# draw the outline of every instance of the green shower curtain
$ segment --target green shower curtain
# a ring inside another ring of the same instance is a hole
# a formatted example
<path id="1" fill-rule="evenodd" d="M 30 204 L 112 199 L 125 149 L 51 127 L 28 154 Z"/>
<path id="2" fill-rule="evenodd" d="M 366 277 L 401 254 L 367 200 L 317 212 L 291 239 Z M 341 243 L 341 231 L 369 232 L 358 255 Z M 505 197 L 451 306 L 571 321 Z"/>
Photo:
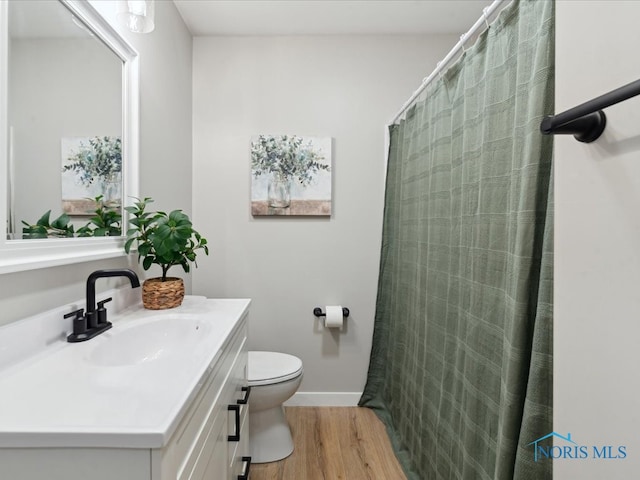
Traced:
<path id="1" fill-rule="evenodd" d="M 373 408 L 387 426 L 395 450 L 409 479 L 431 480 L 442 479 L 551 479 L 551 461 L 534 461 L 533 441 L 552 432 L 552 138 L 540 135 L 539 125 L 543 115 L 553 113 L 554 30 L 553 1 L 523 0 L 510 4 L 463 58 L 432 84 L 399 124 L 391 127 L 379 284 L 372 351 L 366 388 L 359 404 Z"/>

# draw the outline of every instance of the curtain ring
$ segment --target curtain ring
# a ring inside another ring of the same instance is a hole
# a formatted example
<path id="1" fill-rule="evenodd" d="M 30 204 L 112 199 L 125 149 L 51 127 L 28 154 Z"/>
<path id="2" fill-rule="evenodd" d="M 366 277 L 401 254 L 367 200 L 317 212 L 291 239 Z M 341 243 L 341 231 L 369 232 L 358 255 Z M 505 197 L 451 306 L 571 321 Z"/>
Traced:
<path id="1" fill-rule="evenodd" d="M 463 52 L 463 54 L 466 53 L 465 45 L 466 35 L 467 34 L 463 34 L 460 36 L 460 40 L 461 48 Z"/>
<path id="2" fill-rule="evenodd" d="M 490 27 L 488 20 L 488 11 L 489 7 L 484 7 L 483 10 L 483 16 L 486 26 L 487 29 L 491 28 Z"/>
<path id="3" fill-rule="evenodd" d="M 438 75 L 440 80 L 442 80 L 442 69 L 441 71 L 440 67 L 442 63 L 441 61 L 436 63 L 436 68 L 438 71 Z"/>

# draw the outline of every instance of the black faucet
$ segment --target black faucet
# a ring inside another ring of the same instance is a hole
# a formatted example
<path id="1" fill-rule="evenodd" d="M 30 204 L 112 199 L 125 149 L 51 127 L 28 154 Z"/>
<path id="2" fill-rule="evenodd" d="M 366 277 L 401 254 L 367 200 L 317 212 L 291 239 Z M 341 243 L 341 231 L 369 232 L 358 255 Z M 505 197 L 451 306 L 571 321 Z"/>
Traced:
<path id="1" fill-rule="evenodd" d="M 140 283 L 138 277 L 135 272 L 129 269 L 106 269 L 92 272 L 87 279 L 86 290 L 86 315 L 82 309 L 64 315 L 64 319 L 75 315 L 73 322 L 73 333 L 66 338 L 70 342 L 80 342 L 88 340 L 105 331 L 111 328 L 112 324 L 107 321 L 107 312 L 104 304 L 112 300 L 112 297 L 98 302 L 96 310 L 95 289 L 95 282 L 99 278 L 123 276 L 128 278 L 133 288 L 139 287 Z"/>

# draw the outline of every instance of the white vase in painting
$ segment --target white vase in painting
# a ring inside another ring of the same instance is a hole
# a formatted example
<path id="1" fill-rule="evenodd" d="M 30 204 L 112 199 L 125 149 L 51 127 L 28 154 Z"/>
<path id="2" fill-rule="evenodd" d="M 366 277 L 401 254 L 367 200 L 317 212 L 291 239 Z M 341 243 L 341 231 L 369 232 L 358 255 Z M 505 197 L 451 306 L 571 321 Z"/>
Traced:
<path id="1" fill-rule="evenodd" d="M 121 207 L 121 182 L 119 178 L 114 179 L 116 180 L 108 179 L 101 182 L 103 199 L 102 199 L 104 207 L 111 209 L 117 209 Z"/>
<path id="2" fill-rule="evenodd" d="M 284 174 L 277 172 L 272 172 L 268 182 L 267 202 L 269 207 L 276 208 L 286 208 L 290 206 L 291 200 L 291 180 Z"/>

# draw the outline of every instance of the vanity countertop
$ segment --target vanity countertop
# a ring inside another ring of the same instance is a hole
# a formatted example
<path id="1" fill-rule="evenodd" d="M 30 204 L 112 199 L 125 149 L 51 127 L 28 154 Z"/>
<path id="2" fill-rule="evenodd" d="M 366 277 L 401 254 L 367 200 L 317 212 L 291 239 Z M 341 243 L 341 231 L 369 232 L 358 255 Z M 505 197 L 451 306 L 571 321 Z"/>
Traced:
<path id="1" fill-rule="evenodd" d="M 67 343 L 63 331 L 41 349 L 24 358 L 0 366 L 0 447 L 84 447 L 161 448 L 167 443 L 186 409 L 212 365 L 248 310 L 250 299 L 210 299 L 188 296 L 181 306 L 172 310 L 152 311 L 136 305 L 110 317 L 113 328 L 87 342 Z M 192 338 L 173 342 L 172 348 L 158 348 L 166 338 L 182 331 L 175 328 L 162 330 L 156 335 L 151 324 L 174 326 L 182 321 Z M 0 329 L 0 355 L 3 346 L 22 341 L 18 333 L 21 326 L 12 325 Z M 130 339 L 137 341 L 134 328 L 143 328 L 144 336 L 156 345 L 146 353 L 145 345 L 131 344 Z M 28 326 L 35 322 L 24 322 Z"/>

